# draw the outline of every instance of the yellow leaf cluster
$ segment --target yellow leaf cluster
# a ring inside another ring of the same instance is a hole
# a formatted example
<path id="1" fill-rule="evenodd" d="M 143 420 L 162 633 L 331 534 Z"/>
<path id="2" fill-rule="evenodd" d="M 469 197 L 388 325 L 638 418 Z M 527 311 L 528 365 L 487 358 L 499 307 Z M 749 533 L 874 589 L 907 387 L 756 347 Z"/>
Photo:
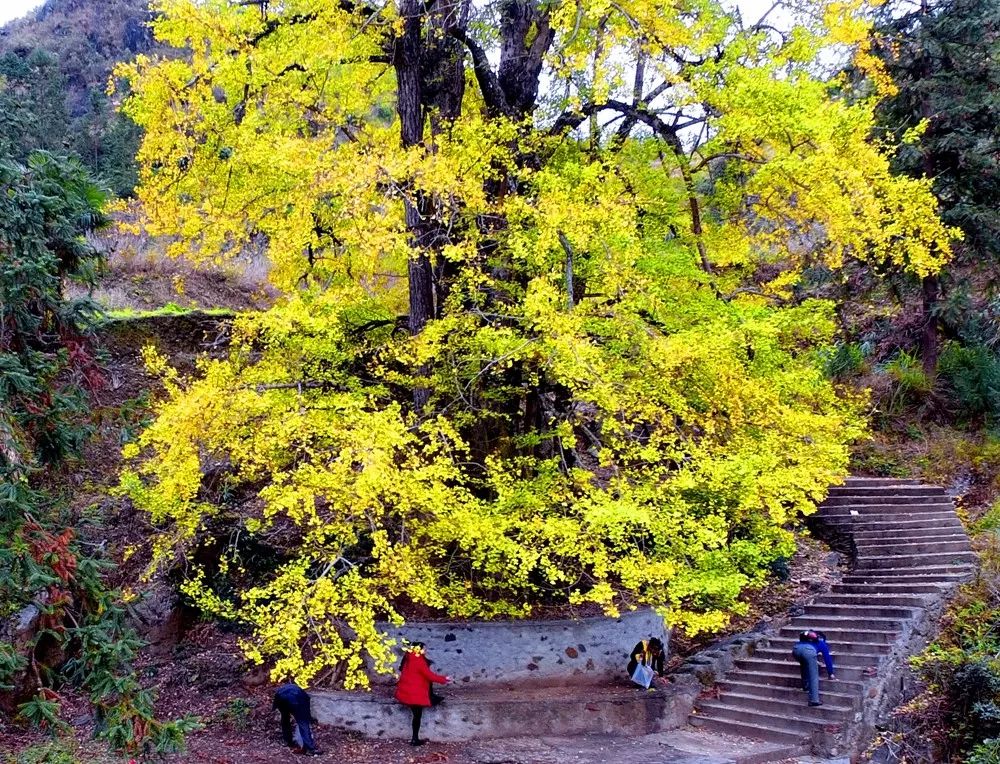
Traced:
<path id="1" fill-rule="evenodd" d="M 714 0 L 552 3 L 546 20 L 554 34 L 542 78 L 552 89 L 530 115 L 491 117 L 470 71 L 462 116 L 446 123 L 430 111 L 422 144 L 402 146 L 392 66 L 384 52 L 404 25 L 392 3 L 367 16 L 326 0 L 289 0 L 268 14 L 224 0 L 161 0 L 157 35 L 191 55 L 137 61 L 118 70 L 132 88 L 125 110 L 144 128 L 139 194 L 151 232 L 172 236 L 175 250 L 198 260 L 225 259 L 264 241 L 282 299 L 273 309 L 237 321 L 230 355 L 184 380 L 152 353 L 146 361 L 167 383 L 153 423 L 132 446 L 122 487 L 157 523 L 156 564 L 189 558 L 187 592 L 204 610 L 250 623 L 247 654 L 306 684 L 340 666 L 349 687 L 366 684 L 365 662 L 387 671 L 392 657 L 377 624 L 415 607 L 457 617 L 519 617 L 546 603 L 596 604 L 610 614 L 644 603 L 657 607 L 669 623 L 693 631 L 717 628 L 741 608 L 740 593 L 795 547 L 788 525 L 846 472 L 848 443 L 864 434 L 863 401 L 835 389 L 821 368 L 836 328 L 830 303 L 794 298 L 807 263 L 836 269 L 851 257 L 891 263 L 922 276 L 948 259 L 953 232 L 940 225 L 927 183 L 891 176 L 888 149 L 870 141 L 874 101 L 839 97 L 843 84 L 816 74 L 824 54 L 845 47 L 864 55 L 862 7 L 818 2 L 809 18 L 780 39 L 746 27 Z M 417 256 L 432 258 L 438 299 L 432 319 L 414 337 L 405 331 L 409 267 Z M 642 128 L 620 139 L 596 115 L 631 99 L 636 60 L 663 82 L 655 105 L 637 100 L 622 113 Z M 557 115 L 570 120 L 589 103 L 591 135 L 551 130 Z M 673 134 L 667 118 L 700 126 Z"/>

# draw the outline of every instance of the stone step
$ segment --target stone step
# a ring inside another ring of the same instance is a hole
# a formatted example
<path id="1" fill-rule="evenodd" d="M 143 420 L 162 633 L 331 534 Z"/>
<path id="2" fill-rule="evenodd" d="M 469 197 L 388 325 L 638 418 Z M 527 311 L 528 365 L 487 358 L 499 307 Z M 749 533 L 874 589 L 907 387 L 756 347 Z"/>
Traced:
<path id="1" fill-rule="evenodd" d="M 835 583 L 831 588 L 832 593 L 845 594 L 866 594 L 877 595 L 910 594 L 929 594 L 938 595 L 945 591 L 947 587 L 943 584 L 930 582 L 896 583 L 852 583 Z"/>
<path id="2" fill-rule="evenodd" d="M 685 762 L 700 761 L 702 757 L 709 756 L 712 762 L 724 760 L 730 764 L 787 764 L 811 753 L 811 744 L 801 742 L 793 743 L 758 740 L 751 740 L 741 737 L 717 735 L 707 729 L 702 731 L 687 728 L 680 735 L 706 736 L 712 739 L 708 746 L 700 745 L 694 740 L 686 739 L 678 735 L 672 735 L 669 742 L 670 747 L 678 749 L 689 756 L 682 756 Z M 616 757 L 603 759 L 609 761 L 623 761 Z M 507 763 L 513 760 L 504 759 Z"/>
<path id="3" fill-rule="evenodd" d="M 904 557 L 876 557 L 858 556 L 857 561 L 857 569 L 864 570 L 884 570 L 888 569 L 911 570 L 937 566 L 942 567 L 951 567 L 964 564 L 973 564 L 979 559 L 973 551 L 956 551 L 954 552 L 912 554 Z"/>
<path id="4" fill-rule="evenodd" d="M 788 641 L 789 645 L 797 641 L 800 632 L 809 628 L 818 629 L 824 632 L 832 647 L 842 646 L 846 644 L 879 644 L 889 646 L 894 643 L 900 631 L 896 630 L 886 630 L 878 631 L 868 630 L 861 632 L 852 625 L 858 622 L 849 618 L 851 625 L 845 624 L 844 628 L 827 628 L 817 625 L 811 627 L 806 625 L 798 627 L 786 626 L 781 628 L 778 633 L 778 638 Z M 864 642 L 854 642 L 863 638 Z"/>
<path id="5" fill-rule="evenodd" d="M 852 486 L 899 485 L 906 485 L 910 486 L 917 485 L 926 485 L 919 480 L 914 478 L 879 477 L 857 476 L 847 476 L 843 485 Z"/>
<path id="6" fill-rule="evenodd" d="M 892 516 L 888 515 L 849 516 L 821 517 L 822 524 L 831 528 L 850 532 L 886 530 L 892 531 L 925 528 L 937 528 L 954 527 L 958 521 L 953 509 L 945 512 L 920 514 L 912 514 Z"/>
<path id="7" fill-rule="evenodd" d="M 829 496 L 822 502 L 821 507 L 825 509 L 843 505 L 851 505 L 872 506 L 876 505 L 891 506 L 913 506 L 925 504 L 943 504 L 954 505 L 945 497 L 937 494 L 915 495 L 901 495 L 890 493 L 875 495 L 858 495 L 854 494 Z"/>
<path id="8" fill-rule="evenodd" d="M 801 681 L 799 664 L 791 658 L 790 649 L 785 659 L 770 660 L 756 657 L 734 660 L 734 666 L 749 673 L 756 673 L 774 675 L 786 675 L 796 682 Z M 837 667 L 835 660 L 835 665 L 838 681 L 841 679 L 852 682 L 862 682 L 868 675 L 865 670 L 868 667 L 850 666 Z"/>
<path id="9" fill-rule="evenodd" d="M 876 530 L 852 530 L 852 535 L 856 543 L 879 540 L 910 539 L 921 539 L 927 537 L 953 535 L 966 536 L 964 529 L 956 517 L 954 523 L 912 528 L 891 528 Z"/>
<path id="10" fill-rule="evenodd" d="M 720 719 L 709 716 L 691 715 L 691 725 L 714 732 L 755 740 L 802 745 L 808 750 L 804 743 L 806 736 L 796 732 L 790 732 L 784 727 L 767 727 L 759 724 L 735 722 L 727 719 Z"/>
<path id="11" fill-rule="evenodd" d="M 799 686 L 787 686 L 781 687 L 770 685 L 758 684 L 738 679 L 723 679 L 716 684 L 724 694 L 738 694 L 745 697 L 755 697 L 768 700 L 781 701 L 801 702 L 804 693 Z M 858 708 L 860 702 L 860 696 L 855 693 L 842 693 L 827 689 L 838 686 L 828 681 L 823 689 L 823 702 L 836 709 L 848 711 Z"/>
<path id="12" fill-rule="evenodd" d="M 884 569 L 880 571 L 855 571 L 843 578 L 841 583 L 848 584 L 894 584 L 925 583 L 948 587 L 968 579 L 975 571 L 971 568 L 949 567 L 941 570 L 933 570 L 923 569 L 919 571 L 894 571 Z"/>
<path id="13" fill-rule="evenodd" d="M 855 593 L 836 593 L 826 594 L 816 600 L 814 604 L 858 605 L 867 606 L 899 606 L 924 607 L 929 602 L 926 594 L 900 593 Z"/>
<path id="14" fill-rule="evenodd" d="M 955 528 L 923 528 L 921 529 L 898 529 L 895 537 L 890 536 L 872 537 L 855 533 L 851 534 L 856 546 L 893 547 L 924 543 L 948 543 L 959 542 L 968 543 L 969 539 L 967 534 L 962 530 Z"/>
<path id="15" fill-rule="evenodd" d="M 914 508 L 937 507 L 949 507 L 954 509 L 954 502 L 947 496 L 896 496 L 889 494 L 878 496 L 861 496 L 844 494 L 829 497 L 818 505 L 818 510 L 822 513 L 829 513 L 834 514 L 843 507 L 864 508 L 873 511 L 880 508 L 888 512 L 903 512 Z"/>
<path id="16" fill-rule="evenodd" d="M 891 546 L 903 544 L 929 542 L 968 541 L 968 537 L 962 528 L 943 528 L 895 529 L 894 534 L 882 530 L 881 535 L 871 535 L 867 532 L 855 532 L 851 534 L 856 545 L 875 546 Z"/>
<path id="17" fill-rule="evenodd" d="M 874 633 L 893 633 L 898 634 L 901 630 L 901 619 L 863 617 L 859 616 L 848 617 L 813 614 L 791 619 L 785 628 L 791 628 L 798 632 L 809 629 L 819 629 L 828 634 L 832 631 L 839 630 L 853 631 L 855 635 L 867 638 Z"/>
<path id="18" fill-rule="evenodd" d="M 839 723 L 826 721 L 818 714 L 810 716 L 809 712 L 815 710 L 808 706 L 807 698 L 803 697 L 802 702 L 802 713 L 795 716 L 790 716 L 744 708 L 728 706 L 711 701 L 706 701 L 706 706 L 712 718 L 774 729 L 780 729 L 803 735 L 811 735 L 813 731 L 819 730 L 828 725 Z"/>
<path id="19" fill-rule="evenodd" d="M 794 700 L 779 700 L 728 693 L 717 699 L 706 699 L 698 702 L 699 711 L 704 714 L 713 708 L 724 712 L 744 710 L 752 712 L 783 716 L 789 719 L 798 719 L 821 720 L 828 724 L 841 723 L 854 715 L 854 709 L 834 706 L 823 699 L 824 706 L 818 707 L 808 707 L 808 695 L 800 689 L 798 698 Z M 726 718 L 724 714 L 718 714 L 721 718 Z"/>
<path id="20" fill-rule="evenodd" d="M 961 536 L 948 536 L 935 539 L 928 539 L 920 541 L 911 541 L 903 540 L 895 544 L 886 540 L 882 540 L 878 543 L 856 542 L 857 553 L 859 557 L 875 556 L 896 557 L 903 555 L 909 556 L 926 553 L 958 551 L 969 551 L 973 548 L 967 537 Z"/>
<path id="21" fill-rule="evenodd" d="M 841 486 L 830 486 L 828 490 L 828 496 L 837 496 L 848 495 L 853 496 L 878 497 L 887 495 L 904 497 L 921 496 L 947 496 L 945 490 L 939 487 L 924 485 L 869 485 L 854 484 Z"/>
<path id="22" fill-rule="evenodd" d="M 785 671 L 775 672 L 761 670 L 741 671 L 734 671 L 727 675 L 727 680 L 746 682 L 761 685 L 782 688 L 794 688 L 801 693 L 801 677 L 796 664 L 792 664 L 795 668 L 794 672 Z M 860 696 L 864 684 L 859 680 L 838 677 L 835 683 L 821 676 L 821 689 L 835 686 L 835 692 L 842 694 L 851 694 Z"/>
<path id="23" fill-rule="evenodd" d="M 902 620 L 911 618 L 914 614 L 914 608 L 908 608 L 889 606 L 884 607 L 875 605 L 870 606 L 853 604 L 847 605 L 814 603 L 805 606 L 805 615 L 811 619 L 817 616 L 854 617 L 861 619 L 875 618 L 882 619 L 895 619 L 898 624 Z"/>
<path id="24" fill-rule="evenodd" d="M 821 630 L 826 637 L 830 644 L 835 656 L 840 654 L 883 655 L 891 651 L 891 643 L 885 642 L 863 641 L 864 635 L 860 635 L 855 632 L 838 633 L 836 640 L 829 632 Z M 779 649 L 787 653 L 798 640 L 798 632 L 786 634 L 779 634 L 769 639 L 765 647 L 757 649 Z"/>
<path id="25" fill-rule="evenodd" d="M 883 515 L 891 517 L 907 514 L 915 514 L 939 512 L 954 512 L 954 506 L 951 502 L 929 501 L 910 502 L 895 504 L 881 502 L 873 503 L 862 500 L 856 501 L 847 501 L 821 505 L 818 511 L 818 515 L 823 518 L 834 517 L 855 513 L 873 515 Z"/>
<path id="26" fill-rule="evenodd" d="M 831 643 L 831 650 L 834 660 L 835 671 L 841 666 L 867 667 L 880 664 L 884 654 L 855 653 L 842 650 L 840 643 Z M 759 649 L 754 653 L 754 657 L 772 661 L 787 661 L 796 666 L 799 665 L 792 660 L 791 651 L 794 643 L 790 642 L 787 648 L 771 647 Z M 821 657 L 819 665 L 823 665 Z"/>

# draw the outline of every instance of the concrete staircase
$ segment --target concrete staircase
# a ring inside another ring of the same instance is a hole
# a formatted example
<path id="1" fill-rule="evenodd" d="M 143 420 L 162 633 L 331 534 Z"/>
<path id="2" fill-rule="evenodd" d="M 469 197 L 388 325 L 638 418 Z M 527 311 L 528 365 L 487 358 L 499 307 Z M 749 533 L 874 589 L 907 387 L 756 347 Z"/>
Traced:
<path id="1" fill-rule="evenodd" d="M 832 487 L 813 522 L 818 532 L 853 554 L 853 568 L 829 593 L 818 596 L 801 614 L 770 634 L 765 646 L 736 665 L 718 684 L 719 698 L 699 700 L 690 723 L 707 730 L 786 745 L 771 761 L 808 752 L 832 752 L 832 746 L 851 742 L 852 725 L 859 732 L 867 705 L 873 705 L 880 696 L 879 679 L 904 659 L 917 624 L 927 619 L 927 608 L 939 607 L 954 586 L 971 577 L 977 560 L 952 502 L 943 489 L 908 480 L 851 477 L 844 486 Z M 821 668 L 821 707 L 809 707 L 800 685 L 799 666 L 790 656 L 799 631 L 812 628 L 824 631 L 831 646 L 838 680 L 829 682 Z"/>

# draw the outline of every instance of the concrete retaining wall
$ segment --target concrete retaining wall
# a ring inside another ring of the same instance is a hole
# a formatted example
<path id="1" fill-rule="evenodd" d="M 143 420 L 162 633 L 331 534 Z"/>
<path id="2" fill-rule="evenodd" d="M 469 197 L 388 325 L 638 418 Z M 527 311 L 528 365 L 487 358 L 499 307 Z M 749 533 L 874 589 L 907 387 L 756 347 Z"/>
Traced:
<path id="1" fill-rule="evenodd" d="M 661 618 L 649 608 L 627 613 L 616 619 L 604 617 L 566 620 L 461 623 L 409 623 L 400 628 L 383 627 L 392 637 L 425 644 L 435 671 L 452 677 L 458 687 L 506 682 L 549 686 L 572 684 L 602 684 L 613 678 L 623 676 L 628 654 L 638 640 L 658 636 L 668 648 L 668 636 Z M 394 683 L 396 678 L 379 675 L 372 678 L 376 684 Z"/>
<path id="2" fill-rule="evenodd" d="M 444 688 L 439 691 L 446 697 L 444 703 L 425 712 L 420 736 L 436 741 L 458 741 L 543 735 L 565 737 L 583 734 L 621 735 L 643 735 L 683 726 L 700 688 L 696 681 L 678 686 L 669 685 L 652 692 L 621 684 L 599 688 L 589 687 L 508 689 L 497 686 L 488 690 Z M 312 695 L 312 712 L 322 724 L 375 738 L 404 739 L 410 737 L 410 710 L 392 699 L 388 687 L 372 693 L 316 691 Z"/>

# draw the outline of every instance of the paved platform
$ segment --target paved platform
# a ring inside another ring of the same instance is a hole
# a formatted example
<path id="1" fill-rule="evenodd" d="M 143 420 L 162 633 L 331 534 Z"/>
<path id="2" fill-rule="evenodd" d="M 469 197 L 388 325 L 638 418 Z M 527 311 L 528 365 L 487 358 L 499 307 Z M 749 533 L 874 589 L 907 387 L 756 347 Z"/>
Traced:
<path id="1" fill-rule="evenodd" d="M 737 739 L 695 730 L 680 729 L 630 738 L 594 736 L 581 736 L 569 738 L 513 738 L 468 744 L 466 751 L 470 761 L 476 764 L 753 764 L 757 761 L 775 761 L 774 755 L 788 750 L 778 744 Z M 786 759 L 789 764 L 795 764 L 796 758 Z"/>

